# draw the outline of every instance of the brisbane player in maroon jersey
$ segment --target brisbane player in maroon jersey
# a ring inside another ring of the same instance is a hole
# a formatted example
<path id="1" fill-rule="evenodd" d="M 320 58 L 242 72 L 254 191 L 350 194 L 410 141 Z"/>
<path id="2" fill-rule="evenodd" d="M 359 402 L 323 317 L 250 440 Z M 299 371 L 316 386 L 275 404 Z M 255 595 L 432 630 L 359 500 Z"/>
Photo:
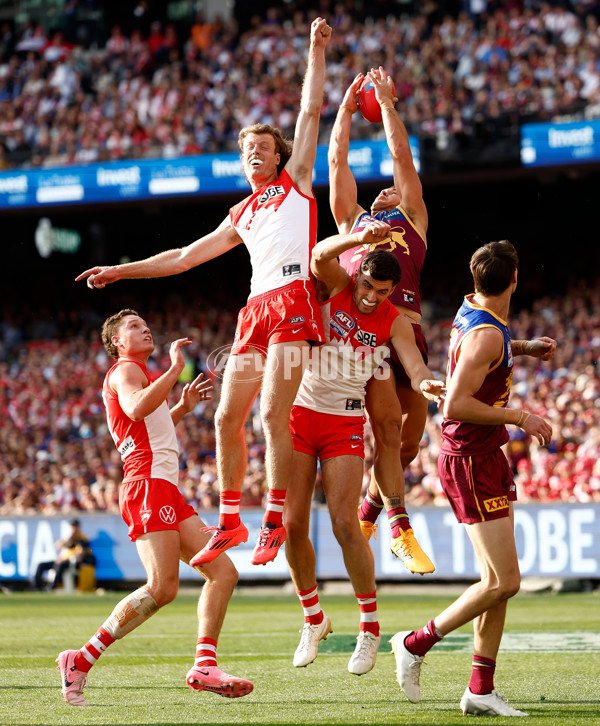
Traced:
<path id="1" fill-rule="evenodd" d="M 441 447 L 438 468 L 442 485 L 458 521 L 463 524 L 472 543 L 482 578 L 469 587 L 457 600 L 418 631 L 396 633 L 390 641 L 396 660 L 398 682 L 410 701 L 420 701 L 420 669 L 426 653 L 447 634 L 473 620 L 474 648 L 471 678 L 460 703 L 463 713 L 515 716 L 528 715 L 510 706 L 494 688 L 494 672 L 505 620 L 508 599 L 519 591 L 520 577 L 513 525 L 513 503 L 517 497 L 511 469 L 501 448 L 509 439 L 505 424 L 517 425 L 544 445 L 550 444 L 552 432 L 550 424 L 535 413 L 508 407 L 515 355 L 528 355 L 545 360 L 553 358 L 557 341 L 547 337 L 531 340 L 511 341 L 507 321 L 511 296 L 516 287 L 518 258 L 514 246 L 505 240 L 484 245 L 474 253 L 470 263 L 476 293 L 467 295 L 453 322 L 450 341 Z"/>
<path id="2" fill-rule="evenodd" d="M 352 116 L 358 109 L 356 96 L 365 76 L 359 72 L 345 93 L 332 130 L 329 149 L 330 203 L 333 215 L 340 233 L 358 232 L 374 220 L 390 224 L 390 234 L 382 241 L 348 250 L 340 256 L 340 262 L 351 276 L 355 274 L 366 254 L 375 249 L 389 251 L 399 260 L 403 278 L 389 299 L 399 313 L 412 324 L 415 338 L 423 359 L 427 364 L 427 345 L 421 329 L 420 278 L 427 249 L 426 237 L 428 217 L 420 180 L 414 165 L 405 126 L 394 107 L 395 99 L 392 78 L 381 68 L 366 74 L 372 82 L 382 110 L 383 125 L 393 161 L 393 186 L 382 190 L 367 210 L 357 202 L 357 184 L 349 165 L 348 158 Z M 417 454 L 427 417 L 427 400 L 412 389 L 410 380 L 393 351 L 390 362 L 394 375 L 385 379 L 374 378 L 368 383 L 366 405 L 375 439 L 375 474 L 359 511 L 363 533 L 368 539 L 373 532 L 376 520 L 383 507 L 383 500 L 376 482 L 378 468 L 393 469 L 400 451 L 402 472 Z M 433 564 L 416 543 L 404 505 L 404 483 L 402 478 L 401 494 L 393 506 L 403 510 L 401 521 L 404 537 L 392 537 L 391 548 L 395 555 L 403 559 L 412 558 L 422 574 L 433 571 Z"/>

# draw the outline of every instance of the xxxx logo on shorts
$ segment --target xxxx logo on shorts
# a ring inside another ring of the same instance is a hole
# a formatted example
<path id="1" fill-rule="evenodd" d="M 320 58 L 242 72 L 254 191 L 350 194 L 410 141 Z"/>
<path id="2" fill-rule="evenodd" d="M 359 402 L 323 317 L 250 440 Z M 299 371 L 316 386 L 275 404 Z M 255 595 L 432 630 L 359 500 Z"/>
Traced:
<path id="1" fill-rule="evenodd" d="M 163 506 L 159 511 L 159 516 L 162 521 L 167 524 L 173 524 L 176 520 L 176 516 L 173 507 L 169 506 Z"/>
<path id="2" fill-rule="evenodd" d="M 509 505 L 508 498 L 505 496 L 501 497 L 497 497 L 483 501 L 487 512 L 493 512 L 502 509 L 506 509 Z"/>

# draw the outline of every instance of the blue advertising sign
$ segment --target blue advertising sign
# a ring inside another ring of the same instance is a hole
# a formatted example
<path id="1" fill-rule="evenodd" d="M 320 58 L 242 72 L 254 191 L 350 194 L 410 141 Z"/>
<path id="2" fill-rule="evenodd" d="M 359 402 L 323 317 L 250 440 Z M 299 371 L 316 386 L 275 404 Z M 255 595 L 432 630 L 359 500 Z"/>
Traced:
<path id="1" fill-rule="evenodd" d="M 521 163 L 526 167 L 548 166 L 600 161 L 600 120 L 598 121 L 582 121 L 563 123 L 553 123 L 525 124 L 521 126 Z"/>
<path id="2" fill-rule="evenodd" d="M 249 187 L 242 173 L 239 155 L 235 152 L 184 157 L 175 159 L 135 160 L 46 169 L 0 171 L 0 209 L 38 208 L 69 205 L 134 201 L 249 191 Z M 393 162 L 386 141 L 351 141 L 349 155 L 350 165 L 358 181 L 377 181 L 392 177 Z M 329 182 L 327 155 L 328 146 L 319 145 L 317 152 L 313 182 L 315 186 L 326 186 Z M 409 137 L 416 170 L 420 172 L 420 158 L 417 138 Z"/>
<path id="3" fill-rule="evenodd" d="M 563 504 L 519 505 L 515 508 L 515 535 L 520 568 L 522 576 L 544 576 L 592 579 L 600 577 L 600 539 L 597 535 L 600 521 L 600 503 L 571 505 Z M 69 535 L 68 518 L 30 517 L 2 517 L 0 521 L 0 581 L 31 580 L 39 562 L 55 560 L 55 540 Z M 478 579 L 478 567 L 464 526 L 458 524 L 450 507 L 421 507 L 411 515 L 411 524 L 421 545 L 436 566 L 436 572 L 427 579 Z M 118 515 L 82 515 L 78 518 L 97 558 L 97 580 L 139 580 L 145 577 L 135 546 L 128 539 L 126 526 Z M 239 572 L 241 580 L 289 579 L 289 573 L 283 549 L 274 562 L 264 567 L 253 566 L 250 561 L 262 520 L 262 509 L 243 510 L 242 517 L 249 530 L 248 542 L 228 552 Z M 325 507 L 314 508 L 311 517 L 311 536 L 317 556 L 317 575 L 319 579 L 347 579 L 341 550 L 333 534 L 328 511 Z M 378 540 L 371 540 L 377 579 L 403 581 L 415 578 L 389 550 L 390 532 L 387 518 L 380 517 Z M 179 571 L 183 580 L 200 579 L 199 573 L 182 563 Z M 217 525 L 218 513 L 213 511 L 201 516 L 210 525 Z"/>

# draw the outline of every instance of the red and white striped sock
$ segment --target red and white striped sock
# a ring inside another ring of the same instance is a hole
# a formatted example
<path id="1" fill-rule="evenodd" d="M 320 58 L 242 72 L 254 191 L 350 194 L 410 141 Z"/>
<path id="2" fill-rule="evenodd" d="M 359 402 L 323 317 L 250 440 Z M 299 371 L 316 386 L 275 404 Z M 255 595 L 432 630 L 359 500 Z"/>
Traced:
<path id="1" fill-rule="evenodd" d="M 217 641 L 211 638 L 205 637 L 198 637 L 196 648 L 195 667 L 213 667 L 217 665 L 216 653 L 217 647 Z"/>
<path id="2" fill-rule="evenodd" d="M 314 587 L 304 591 L 296 591 L 303 610 L 305 623 L 314 624 L 320 624 L 323 620 L 324 614 L 321 608 L 317 591 L 317 583 Z"/>
<path id="3" fill-rule="evenodd" d="M 269 489 L 267 496 L 266 510 L 262 522 L 263 526 L 267 524 L 273 525 L 276 527 L 281 527 L 283 523 L 282 519 L 286 493 L 286 489 Z"/>
<path id="4" fill-rule="evenodd" d="M 102 626 L 96 633 L 79 651 L 75 656 L 74 661 L 75 667 L 82 672 L 88 672 L 102 654 L 115 640 Z"/>
<path id="5" fill-rule="evenodd" d="M 219 526 L 223 529 L 234 529 L 239 523 L 240 519 L 239 514 L 240 506 L 241 492 L 231 491 L 222 491 L 220 494 L 219 519 Z"/>
<path id="6" fill-rule="evenodd" d="M 380 628 L 378 620 L 376 596 L 376 591 L 369 594 L 356 594 L 360 612 L 360 625 L 359 630 L 371 632 L 374 636 L 379 636 L 380 632 Z"/>

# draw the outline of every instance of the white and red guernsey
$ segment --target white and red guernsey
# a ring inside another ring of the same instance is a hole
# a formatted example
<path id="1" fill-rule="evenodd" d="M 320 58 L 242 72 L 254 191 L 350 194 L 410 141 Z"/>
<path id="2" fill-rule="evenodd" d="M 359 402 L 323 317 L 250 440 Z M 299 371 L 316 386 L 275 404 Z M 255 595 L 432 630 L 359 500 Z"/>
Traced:
<path id="1" fill-rule="evenodd" d="M 311 279 L 310 266 L 311 251 L 316 242 L 317 226 L 317 207 L 314 195 L 308 196 L 300 192 L 285 169 L 276 180 L 259 189 L 230 209 L 230 218 L 232 226 L 242 239 L 249 251 L 252 267 L 250 298 L 275 290 L 295 281 Z"/>
<path id="2" fill-rule="evenodd" d="M 124 475 L 123 483 L 143 479 L 162 479 L 178 485 L 179 479 L 179 468 L 178 464 L 179 450 L 175 430 L 168 405 L 166 400 L 153 412 L 140 421 L 133 421 L 123 411 L 119 403 L 117 395 L 110 387 L 110 377 L 120 364 L 133 363 L 140 367 L 150 383 L 161 375 L 158 373 L 153 375 L 141 363 L 127 359 L 120 359 L 107 373 L 104 380 L 102 393 L 107 415 L 108 428 L 123 461 Z"/>
<path id="3" fill-rule="evenodd" d="M 327 344 L 313 349 L 294 403 L 299 406 L 322 413 L 346 416 L 363 416 L 366 384 L 389 355 L 390 333 L 393 322 L 399 313 L 387 298 L 373 313 L 360 313 L 353 298 L 355 287 L 354 281 L 349 281 L 345 288 L 320 305 Z M 382 373 L 389 376 L 389 370 Z"/>

